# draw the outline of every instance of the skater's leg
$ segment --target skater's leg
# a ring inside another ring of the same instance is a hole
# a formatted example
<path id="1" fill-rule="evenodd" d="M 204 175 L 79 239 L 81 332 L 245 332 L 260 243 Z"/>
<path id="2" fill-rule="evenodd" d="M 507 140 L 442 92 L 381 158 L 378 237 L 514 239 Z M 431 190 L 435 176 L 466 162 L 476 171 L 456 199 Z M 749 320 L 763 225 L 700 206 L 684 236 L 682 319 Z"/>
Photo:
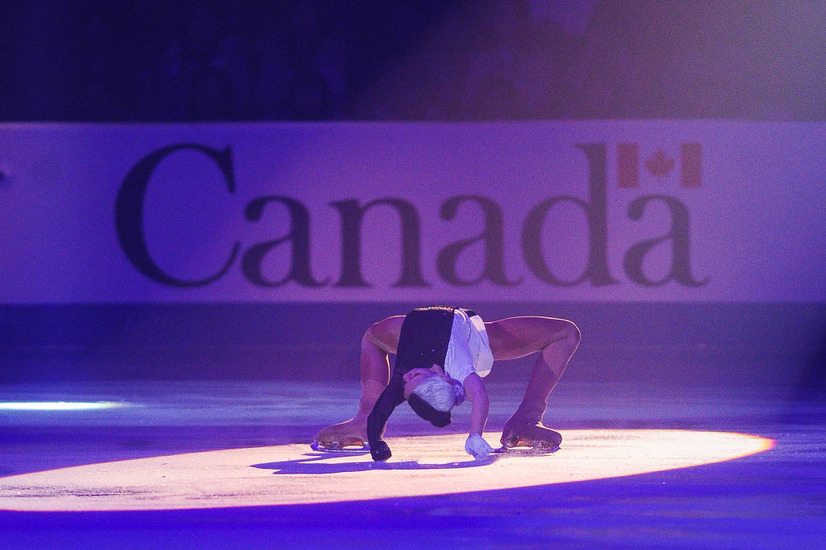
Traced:
<path id="1" fill-rule="evenodd" d="M 360 368 L 361 395 L 356 416 L 349 420 L 323 428 L 318 434 L 316 439 L 323 447 L 338 448 L 350 445 L 363 445 L 367 440 L 366 428 L 367 418 L 381 393 L 388 384 L 390 375 L 389 354 L 396 352 L 403 316 L 395 316 L 379 322 L 370 327 L 363 337 L 361 343 Z"/>
<path id="2" fill-rule="evenodd" d="M 525 394 L 517 410 L 506 423 L 501 442 L 507 446 L 523 445 L 557 447 L 562 438 L 559 434 L 541 425 L 541 421 L 547 405 L 547 399 L 563 373 L 580 340 L 580 333 L 576 325 L 567 320 L 542 317 L 514 317 L 488 324 L 487 329 L 495 361 L 513 359 L 538 353 Z"/>

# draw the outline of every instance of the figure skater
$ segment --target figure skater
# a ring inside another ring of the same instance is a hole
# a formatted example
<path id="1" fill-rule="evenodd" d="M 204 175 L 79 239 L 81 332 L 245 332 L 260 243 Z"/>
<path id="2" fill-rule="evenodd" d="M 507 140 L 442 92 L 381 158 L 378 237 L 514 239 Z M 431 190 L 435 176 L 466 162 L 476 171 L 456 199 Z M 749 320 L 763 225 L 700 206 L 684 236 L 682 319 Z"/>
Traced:
<path id="1" fill-rule="evenodd" d="M 488 416 L 489 404 L 483 377 L 489 373 L 494 361 L 514 359 L 538 353 L 525 394 L 520 405 L 504 426 L 500 442 L 507 448 L 528 446 L 554 452 L 559 447 L 562 436 L 541 423 L 550 394 L 580 342 L 580 331 L 572 321 L 540 316 L 519 316 L 486 323 L 473 311 L 460 308 L 433 306 L 413 310 L 405 316 L 393 316 L 373 324 L 365 333 L 361 342 L 360 374 L 362 391 L 357 415 L 352 419 L 321 429 L 316 438 L 318 448 L 332 450 L 368 442 L 373 460 L 384 461 L 391 457 L 389 446 L 382 439 L 386 423 L 394 409 L 405 400 L 418 415 L 439 428 L 450 424 L 450 410 L 467 398 L 471 403 L 469 434 L 465 444 L 465 451 L 477 459 L 485 459 L 493 450 L 482 436 Z M 390 376 L 389 354 L 396 354 L 395 368 Z"/>

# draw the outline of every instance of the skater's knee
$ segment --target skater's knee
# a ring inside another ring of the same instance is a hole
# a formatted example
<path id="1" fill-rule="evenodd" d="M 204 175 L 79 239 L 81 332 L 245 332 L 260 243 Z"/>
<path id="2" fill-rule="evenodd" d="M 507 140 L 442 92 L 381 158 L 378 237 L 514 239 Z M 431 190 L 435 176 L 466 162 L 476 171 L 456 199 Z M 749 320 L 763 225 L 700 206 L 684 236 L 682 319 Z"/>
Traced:
<path id="1" fill-rule="evenodd" d="M 362 353 L 368 348 L 379 350 L 384 353 L 396 353 L 401 327 L 404 317 L 402 316 L 394 316 L 372 324 L 364 334 L 361 341 Z"/>
<path id="2" fill-rule="evenodd" d="M 564 347 L 571 355 L 577 348 L 581 340 L 581 332 L 577 326 L 577 325 L 570 321 L 565 320 L 564 323 L 557 333 L 557 339 L 555 343 L 561 347 Z"/>
<path id="3" fill-rule="evenodd" d="M 574 350 L 577 348 L 581 340 L 581 332 L 577 325 L 570 321 L 569 320 L 566 324 L 565 334 L 566 332 L 566 339 L 571 345 Z"/>

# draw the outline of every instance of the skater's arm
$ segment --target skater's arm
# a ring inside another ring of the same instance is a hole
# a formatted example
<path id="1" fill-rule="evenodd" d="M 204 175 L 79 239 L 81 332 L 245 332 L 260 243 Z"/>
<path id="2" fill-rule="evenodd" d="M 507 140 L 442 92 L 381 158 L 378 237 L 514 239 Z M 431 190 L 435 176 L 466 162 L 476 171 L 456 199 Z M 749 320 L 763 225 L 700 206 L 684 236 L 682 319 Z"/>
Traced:
<path id="1" fill-rule="evenodd" d="M 469 431 L 470 435 L 478 434 L 481 435 L 485 427 L 489 411 L 489 401 L 484 382 L 477 374 L 473 373 L 466 377 L 463 383 L 467 398 L 471 401 L 471 410 Z"/>
<path id="2" fill-rule="evenodd" d="M 476 374 L 474 373 L 467 376 L 463 383 L 466 395 L 471 401 L 471 412 L 469 434 L 465 444 L 465 448 L 466 452 L 478 460 L 486 459 L 492 451 L 491 447 L 484 439 L 482 435 L 487 420 L 489 409 L 489 402 L 485 386 L 483 380 Z"/>
<path id="3" fill-rule="evenodd" d="M 389 448 L 382 438 L 388 419 L 396 407 L 404 401 L 404 380 L 399 372 L 391 378 L 390 382 L 381 394 L 375 404 L 367 419 L 367 435 L 373 459 L 379 461 L 387 460 L 391 456 Z"/>

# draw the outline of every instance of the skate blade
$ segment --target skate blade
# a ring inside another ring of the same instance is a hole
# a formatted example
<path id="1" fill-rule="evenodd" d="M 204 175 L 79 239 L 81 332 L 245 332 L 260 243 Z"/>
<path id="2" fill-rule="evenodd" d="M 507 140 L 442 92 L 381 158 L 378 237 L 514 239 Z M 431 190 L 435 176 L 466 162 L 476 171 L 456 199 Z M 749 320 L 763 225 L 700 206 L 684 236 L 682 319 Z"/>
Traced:
<path id="1" fill-rule="evenodd" d="M 326 453 L 337 454 L 354 455 L 368 453 L 370 452 L 369 444 L 364 444 L 360 447 L 355 447 L 351 446 L 334 448 L 321 445 L 318 441 L 313 441 L 310 446 L 313 451 Z"/>
<path id="2" fill-rule="evenodd" d="M 496 449 L 492 453 L 499 454 L 524 455 L 549 455 L 554 453 L 559 450 L 560 446 L 552 447 L 544 447 L 540 446 L 534 447 L 525 446 L 509 447 L 504 445 Z"/>

